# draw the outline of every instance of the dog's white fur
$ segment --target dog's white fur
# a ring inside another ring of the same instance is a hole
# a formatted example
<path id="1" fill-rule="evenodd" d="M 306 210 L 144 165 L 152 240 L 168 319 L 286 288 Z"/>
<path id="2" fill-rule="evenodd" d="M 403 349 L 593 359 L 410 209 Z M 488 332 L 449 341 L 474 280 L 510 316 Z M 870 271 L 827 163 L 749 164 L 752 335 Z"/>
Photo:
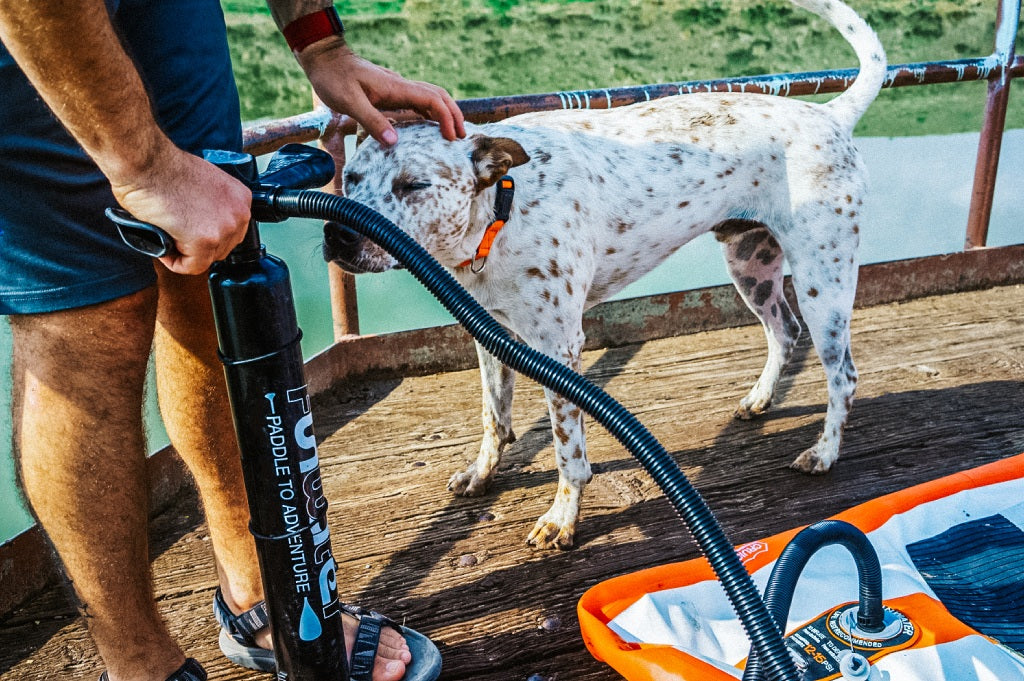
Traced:
<path id="1" fill-rule="evenodd" d="M 687 94 L 610 110 L 578 110 L 531 113 L 489 125 L 469 126 L 466 140 L 446 143 L 433 123 L 404 125 L 392 149 L 368 141 L 360 145 L 344 170 L 345 194 L 390 218 L 441 262 L 495 318 L 532 346 L 578 370 L 583 342 L 582 313 L 642 276 L 691 239 L 710 230 L 720 239 L 735 286 L 765 328 L 769 355 L 762 374 L 736 411 L 739 418 L 753 418 L 766 410 L 801 329 L 782 292 L 783 258 L 789 264 L 799 306 L 826 373 L 829 399 L 822 436 L 791 465 L 809 474 L 826 472 L 835 461 L 858 377 L 850 353 L 850 320 L 857 276 L 858 223 L 865 186 L 864 171 L 850 131 L 880 90 L 887 69 L 883 48 L 872 30 L 849 7 L 836 0 L 792 0 L 831 22 L 854 47 L 862 67 L 853 87 L 824 105 L 754 94 Z M 547 394 L 559 475 L 556 498 L 527 539 L 538 547 L 571 547 L 584 486 L 591 479 L 580 409 L 549 390 Z M 459 495 L 482 495 L 491 481 L 503 449 L 515 439 L 511 426 L 513 373 L 478 347 L 483 387 L 483 440 L 477 461 L 450 479 L 449 488 Z M 370 242 L 327 226 L 324 255 L 352 272 L 380 272 L 396 266 L 395 259 Z M 496 180 L 511 170 L 517 189 L 511 218 L 498 236 L 482 271 L 458 265 L 471 258 L 493 216 Z"/>

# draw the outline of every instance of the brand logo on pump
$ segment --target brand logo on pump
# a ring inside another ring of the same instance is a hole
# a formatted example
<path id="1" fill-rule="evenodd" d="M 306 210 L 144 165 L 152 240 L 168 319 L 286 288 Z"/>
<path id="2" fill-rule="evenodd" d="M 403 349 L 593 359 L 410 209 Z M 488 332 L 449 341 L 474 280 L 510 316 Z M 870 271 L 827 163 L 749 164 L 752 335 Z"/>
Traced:
<path id="1" fill-rule="evenodd" d="M 323 621 L 340 612 L 337 596 L 336 565 L 331 552 L 329 531 L 326 520 L 327 501 L 324 497 L 309 397 L 305 386 L 286 391 L 284 404 L 279 403 L 280 394 L 265 393 L 268 406 L 266 424 L 272 451 L 282 518 L 287 532 L 292 581 L 296 594 L 303 594 L 303 605 L 298 624 L 299 639 L 306 641 L 316 640 L 323 634 Z M 289 443 L 286 438 L 290 434 L 298 452 L 297 471 L 293 470 L 294 459 L 288 457 Z"/>

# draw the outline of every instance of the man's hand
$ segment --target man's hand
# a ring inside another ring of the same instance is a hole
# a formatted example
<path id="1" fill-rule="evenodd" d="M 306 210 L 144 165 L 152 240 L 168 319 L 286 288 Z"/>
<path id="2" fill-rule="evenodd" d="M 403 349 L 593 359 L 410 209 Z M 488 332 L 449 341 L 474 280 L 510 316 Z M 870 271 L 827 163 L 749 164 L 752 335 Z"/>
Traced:
<path id="1" fill-rule="evenodd" d="M 159 259 L 171 270 L 180 274 L 198 274 L 206 271 L 214 261 L 223 259 L 244 237 L 250 217 L 251 193 L 246 186 L 209 162 L 169 145 L 146 173 L 132 173 L 122 183 L 111 178 L 115 197 L 122 206 L 140 220 L 159 226 L 174 239 L 176 251 Z"/>
<path id="2" fill-rule="evenodd" d="M 393 71 L 372 63 L 354 54 L 340 36 L 331 36 L 311 45 L 296 56 L 307 75 L 318 97 L 331 109 L 350 116 L 365 128 L 369 134 L 382 144 L 391 145 L 397 141 L 397 132 L 381 110 L 411 109 L 423 117 L 438 122 L 444 139 L 454 140 L 465 136 L 464 119 L 461 111 L 453 99 L 444 89 L 430 83 L 408 80 Z"/>

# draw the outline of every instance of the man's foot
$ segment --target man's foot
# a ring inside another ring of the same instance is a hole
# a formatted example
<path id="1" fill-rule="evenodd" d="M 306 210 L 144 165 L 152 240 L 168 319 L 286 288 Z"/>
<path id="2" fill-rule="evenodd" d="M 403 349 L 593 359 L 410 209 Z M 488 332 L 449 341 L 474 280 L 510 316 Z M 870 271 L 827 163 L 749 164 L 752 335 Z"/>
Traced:
<path id="1" fill-rule="evenodd" d="M 372 676 L 363 676 L 376 681 L 398 681 L 404 678 L 407 670 L 415 671 L 415 679 L 435 680 L 440 671 L 440 657 L 432 643 L 420 634 L 405 628 L 405 636 L 397 630 L 397 625 L 386 618 L 360 609 L 346 606 L 343 621 L 346 648 L 350 656 L 353 678 L 358 667 L 369 665 L 367 657 L 372 656 Z M 214 612 L 222 628 L 220 639 L 221 649 L 230 660 L 243 666 L 264 671 L 273 671 L 275 667 L 265 604 L 261 602 L 248 611 L 240 612 L 240 608 L 228 604 L 218 588 L 214 601 Z M 413 666 L 414 657 L 406 637 L 411 638 L 416 645 L 418 658 Z M 374 635 L 379 627 L 375 656 L 371 655 Z M 369 647 L 369 654 L 359 649 Z M 362 620 L 363 632 L 359 631 Z"/>

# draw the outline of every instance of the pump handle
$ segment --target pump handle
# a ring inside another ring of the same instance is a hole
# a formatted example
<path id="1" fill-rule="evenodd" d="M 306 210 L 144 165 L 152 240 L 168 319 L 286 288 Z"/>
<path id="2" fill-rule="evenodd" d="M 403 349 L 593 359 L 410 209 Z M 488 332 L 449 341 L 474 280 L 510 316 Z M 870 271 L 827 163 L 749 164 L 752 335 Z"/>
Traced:
<path id="1" fill-rule="evenodd" d="M 159 258 L 174 250 L 174 243 L 170 236 L 162 229 L 154 225 L 139 220 L 122 208 L 108 207 L 105 211 L 105 215 L 114 222 L 123 241 L 136 251 L 154 258 Z"/>
<path id="2" fill-rule="evenodd" d="M 335 172 L 335 164 L 332 156 L 325 151 L 302 144 L 292 143 L 283 146 L 275 152 L 264 172 L 259 175 L 258 184 L 269 185 L 290 189 L 313 189 L 322 187 L 333 179 Z"/>
<path id="3" fill-rule="evenodd" d="M 335 176 L 335 163 L 330 154 L 320 149 L 297 143 L 283 145 L 273 156 L 264 172 L 260 174 L 255 183 L 246 182 L 253 193 L 252 212 L 254 218 L 264 222 L 279 222 L 287 217 L 277 212 L 272 205 L 275 194 L 281 189 L 310 189 L 324 186 Z M 105 210 L 105 215 L 114 222 L 124 242 L 133 249 L 145 255 L 156 258 L 166 255 L 174 250 L 174 241 L 167 232 L 153 224 L 141 221 L 122 208 L 110 207 Z M 251 155 L 241 153 L 205 150 L 204 157 L 233 176 L 245 182 L 245 173 L 237 169 L 255 163 Z"/>

